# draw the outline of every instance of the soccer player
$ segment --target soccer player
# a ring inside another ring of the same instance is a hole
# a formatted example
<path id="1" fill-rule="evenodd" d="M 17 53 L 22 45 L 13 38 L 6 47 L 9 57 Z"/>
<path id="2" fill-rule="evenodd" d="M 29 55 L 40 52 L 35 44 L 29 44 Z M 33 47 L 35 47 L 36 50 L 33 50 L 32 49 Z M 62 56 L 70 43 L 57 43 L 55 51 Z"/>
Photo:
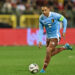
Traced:
<path id="1" fill-rule="evenodd" d="M 64 47 L 56 48 L 57 44 L 58 46 L 59 36 L 60 38 L 58 31 L 59 33 L 58 28 L 59 21 L 60 22 L 64 23 L 63 24 L 63 31 L 62 35 L 64 39 L 65 37 L 66 29 L 67 25 L 67 21 L 65 17 L 60 14 L 53 12 L 50 11 L 49 5 L 45 5 L 41 7 L 42 13 L 39 19 L 39 48 L 41 48 L 42 44 L 43 29 L 45 26 L 47 38 L 46 43 L 46 55 L 43 67 L 41 71 L 40 72 L 40 73 L 44 73 L 45 72 L 48 65 L 50 61 L 51 57 L 60 52 L 64 50 L 72 50 L 72 48 L 69 44 L 65 44 Z"/>

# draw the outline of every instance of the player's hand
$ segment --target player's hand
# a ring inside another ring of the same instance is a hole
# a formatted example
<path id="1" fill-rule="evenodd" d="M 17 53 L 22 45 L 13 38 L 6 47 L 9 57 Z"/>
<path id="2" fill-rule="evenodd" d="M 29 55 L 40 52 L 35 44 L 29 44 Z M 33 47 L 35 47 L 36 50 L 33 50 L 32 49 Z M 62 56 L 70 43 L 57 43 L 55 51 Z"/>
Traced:
<path id="1" fill-rule="evenodd" d="M 62 33 L 62 35 L 65 41 L 65 33 Z"/>
<path id="2" fill-rule="evenodd" d="M 42 42 L 39 42 L 39 48 L 43 47 L 42 46 Z"/>

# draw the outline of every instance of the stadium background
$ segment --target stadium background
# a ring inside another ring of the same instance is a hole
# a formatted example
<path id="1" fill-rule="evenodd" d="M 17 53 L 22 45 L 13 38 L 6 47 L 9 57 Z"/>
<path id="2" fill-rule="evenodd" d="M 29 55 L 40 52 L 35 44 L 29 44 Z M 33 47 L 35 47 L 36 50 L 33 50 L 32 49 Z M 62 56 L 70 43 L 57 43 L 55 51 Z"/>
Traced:
<path id="1" fill-rule="evenodd" d="M 62 44 L 66 43 L 67 42 L 71 44 L 75 44 L 74 38 L 75 36 L 75 28 L 74 30 L 75 24 L 74 26 L 75 22 L 75 0 L 3 0 L 1 1 L 0 2 L 0 10 L 1 8 L 0 13 L 0 37 L 1 35 L 0 40 L 0 45 L 37 45 L 38 43 L 38 30 L 39 20 L 39 16 L 41 13 L 41 5 L 44 4 L 49 4 L 50 6 L 51 11 L 54 11 L 62 14 L 67 18 L 68 22 L 68 28 L 66 38 L 67 38 L 66 41 L 65 43 L 63 40 L 61 40 L 63 41 L 59 43 Z M 42 42 L 44 46 L 46 40 L 46 38 L 45 40 L 46 36 L 44 34 Z M 73 33 L 73 37 L 72 35 Z"/>
<path id="2" fill-rule="evenodd" d="M 50 6 L 51 11 L 54 11 L 64 15 L 67 19 L 68 20 L 68 24 L 67 29 L 65 42 L 62 38 L 60 44 L 60 45 L 68 42 L 68 43 L 72 44 L 71 46 L 73 47 L 73 51 L 64 51 L 60 53 L 53 57 L 52 58 L 51 63 L 50 63 L 48 68 L 47 69 L 47 73 L 44 75 L 75 75 L 75 0 L 0 0 L 0 75 L 31 75 L 31 74 L 28 69 L 29 64 L 33 63 L 37 63 L 41 69 L 43 65 L 43 61 L 45 56 L 46 50 L 45 46 L 43 46 L 40 50 L 37 45 L 38 45 L 38 33 L 39 21 L 39 17 L 41 13 L 41 5 L 43 4 L 47 4 L 47 2 Z M 47 44 L 46 43 L 46 36 L 45 31 L 42 40 L 43 45 Z M 61 27 L 61 33 L 62 31 L 62 25 Z M 33 46 L 30 46 L 31 45 Z"/>

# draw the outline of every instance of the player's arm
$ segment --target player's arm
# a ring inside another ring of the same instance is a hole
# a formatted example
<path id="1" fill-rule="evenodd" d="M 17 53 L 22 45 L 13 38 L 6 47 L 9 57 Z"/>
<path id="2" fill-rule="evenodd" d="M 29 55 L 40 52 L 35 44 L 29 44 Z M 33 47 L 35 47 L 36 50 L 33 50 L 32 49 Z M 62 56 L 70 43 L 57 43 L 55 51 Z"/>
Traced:
<path id="1" fill-rule="evenodd" d="M 65 36 L 67 25 L 67 19 L 63 16 L 59 14 L 56 14 L 57 19 L 61 22 L 63 23 L 63 32 L 62 35 L 64 39 L 65 37 Z"/>
<path id="2" fill-rule="evenodd" d="M 67 25 L 67 19 L 63 16 L 61 16 L 59 20 L 60 21 L 63 23 L 63 34 L 62 35 L 64 39 L 65 37 L 65 36 Z"/>
<path id="3" fill-rule="evenodd" d="M 43 33 L 43 25 L 40 19 L 39 22 L 39 47 L 40 49 L 42 45 L 42 41 Z"/>

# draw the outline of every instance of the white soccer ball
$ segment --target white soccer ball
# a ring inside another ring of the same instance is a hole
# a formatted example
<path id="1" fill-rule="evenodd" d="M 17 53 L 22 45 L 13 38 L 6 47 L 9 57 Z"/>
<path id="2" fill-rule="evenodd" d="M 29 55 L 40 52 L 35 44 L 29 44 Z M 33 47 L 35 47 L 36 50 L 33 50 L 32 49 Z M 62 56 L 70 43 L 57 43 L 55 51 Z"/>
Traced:
<path id="1" fill-rule="evenodd" d="M 37 64 L 30 64 L 29 67 L 29 71 L 32 73 L 37 73 L 39 70 L 39 68 Z"/>

